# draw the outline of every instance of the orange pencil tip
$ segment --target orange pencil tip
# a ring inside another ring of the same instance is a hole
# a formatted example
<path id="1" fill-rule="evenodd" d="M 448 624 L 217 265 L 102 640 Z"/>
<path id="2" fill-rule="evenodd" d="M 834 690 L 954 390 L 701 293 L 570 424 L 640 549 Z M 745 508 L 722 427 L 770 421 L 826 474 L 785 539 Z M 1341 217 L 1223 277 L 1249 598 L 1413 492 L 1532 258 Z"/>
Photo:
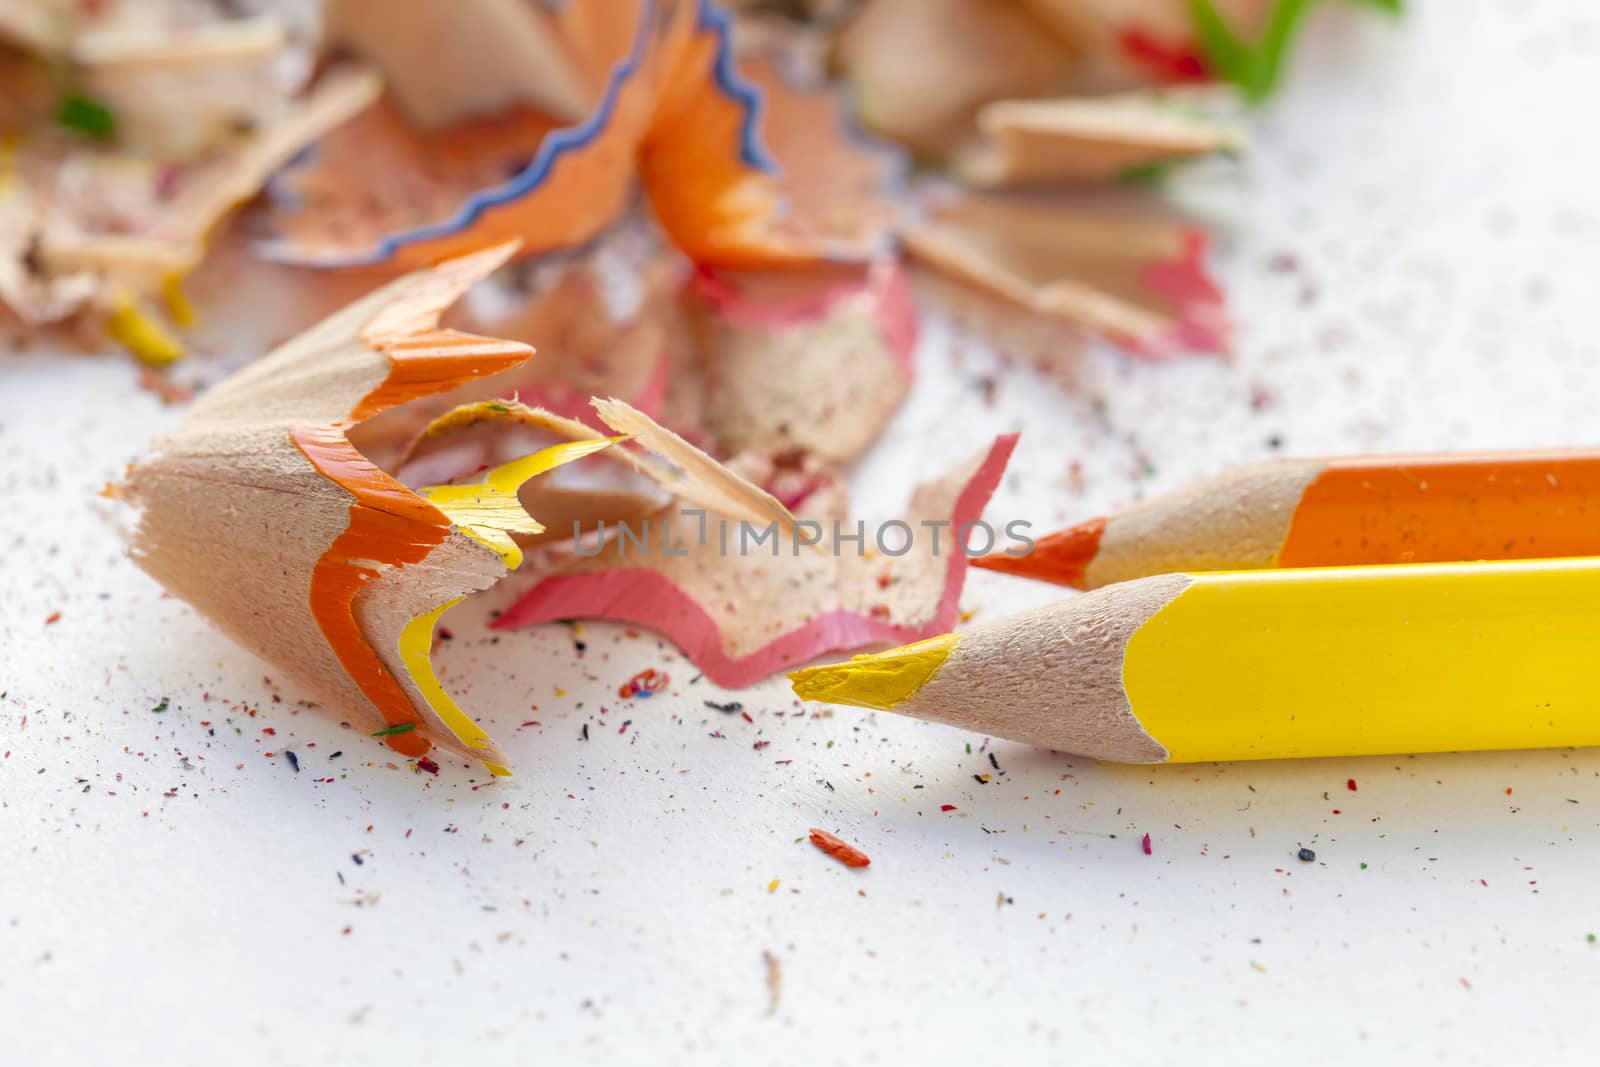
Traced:
<path id="1" fill-rule="evenodd" d="M 1097 554 L 1107 521 L 1103 516 L 1046 536 L 1036 541 L 1030 551 L 1020 556 L 1001 553 L 975 557 L 970 562 L 975 566 L 990 570 L 1082 589 L 1086 588 L 1085 572 Z"/>

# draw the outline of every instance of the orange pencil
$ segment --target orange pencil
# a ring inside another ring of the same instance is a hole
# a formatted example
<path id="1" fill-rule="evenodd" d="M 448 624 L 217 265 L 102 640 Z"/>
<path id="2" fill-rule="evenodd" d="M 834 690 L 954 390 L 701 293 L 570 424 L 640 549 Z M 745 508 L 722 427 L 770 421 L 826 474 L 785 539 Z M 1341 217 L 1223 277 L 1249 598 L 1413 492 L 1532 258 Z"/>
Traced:
<path id="1" fill-rule="evenodd" d="M 975 566 L 1086 589 L 1149 575 L 1173 572 L 1542 558 L 1600 555 L 1600 449 L 1280 460 L 1245 467 L 1040 538 L 1027 555 L 994 554 L 972 560 Z"/>

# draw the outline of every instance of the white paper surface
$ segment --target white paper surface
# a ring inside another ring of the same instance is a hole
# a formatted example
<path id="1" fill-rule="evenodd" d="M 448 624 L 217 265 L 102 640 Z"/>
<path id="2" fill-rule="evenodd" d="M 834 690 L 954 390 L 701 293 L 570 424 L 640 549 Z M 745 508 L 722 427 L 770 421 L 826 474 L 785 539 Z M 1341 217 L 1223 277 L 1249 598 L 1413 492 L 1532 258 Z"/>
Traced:
<path id="1" fill-rule="evenodd" d="M 1591 1062 L 1599 1039 L 1600 751 L 1566 751 L 1153 768 L 1108 767 L 882 714 L 801 715 L 782 682 L 725 696 L 653 636 L 588 625 L 581 661 L 564 626 L 489 636 L 479 601 L 452 614 L 438 663 L 447 687 L 511 749 L 519 774 L 500 784 L 451 766 L 436 778 L 389 768 L 386 748 L 294 709 L 301 696 L 127 563 L 98 489 L 179 416 L 136 388 L 123 358 L 0 357 L 0 1063 L 1174 1063 Z M 1317 16 L 1285 97 L 1260 119 L 1255 150 L 1238 175 L 1196 174 L 1183 188 L 1221 230 L 1217 259 L 1241 326 L 1236 360 L 1144 365 L 1102 349 L 1084 355 L 1070 393 L 931 315 L 914 395 L 859 475 L 865 511 L 893 516 L 908 488 L 1010 428 L 1024 431 L 1015 462 L 987 515 L 1053 527 L 1240 462 L 1280 454 L 1595 443 L 1600 394 L 1600 8 L 1587 3 L 1418 2 L 1400 27 L 1330 8 Z M 984 617 L 1050 597 L 1051 591 L 979 571 L 963 602 Z M 846 870 L 803 840 L 812 825 L 838 833 L 873 857 L 867 871 Z M 616 687 L 646 666 L 671 674 L 670 692 L 625 705 Z M 782 993 L 769 1016 L 766 952 L 778 959 Z M 705 700 L 741 700 L 754 722 L 705 708 Z"/>

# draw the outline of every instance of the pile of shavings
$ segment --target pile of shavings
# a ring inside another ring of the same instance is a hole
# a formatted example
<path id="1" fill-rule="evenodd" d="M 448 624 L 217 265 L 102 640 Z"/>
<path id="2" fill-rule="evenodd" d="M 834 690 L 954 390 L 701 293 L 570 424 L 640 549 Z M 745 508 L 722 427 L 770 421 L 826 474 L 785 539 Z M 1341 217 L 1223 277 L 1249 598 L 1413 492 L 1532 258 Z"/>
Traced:
<path id="1" fill-rule="evenodd" d="M 139 513 L 131 548 L 138 564 L 242 644 L 317 692 L 320 708 L 416 758 L 438 747 L 504 773 L 510 758 L 445 691 L 429 660 L 435 626 L 460 599 L 507 579 L 518 588 L 498 627 L 605 618 L 666 636 L 714 683 L 742 687 L 826 654 L 919 640 L 955 626 L 967 556 L 924 537 L 901 555 L 859 550 L 848 487 L 851 472 L 908 397 L 915 373 L 918 290 L 994 302 L 1013 320 L 1067 328 L 1149 358 L 1227 351 L 1224 295 L 1206 272 L 1206 231 L 1167 209 L 1153 175 L 1243 150 L 1238 103 L 1269 91 L 1305 3 L 1195 0 L 902 0 L 757 6 L 736 18 L 712 2 L 471 0 L 448 7 L 326 0 L 316 27 L 218 16 L 207 3 L 174 1 L 112 16 L 115 41 L 145 42 L 138 75 L 187 99 L 202 79 L 277 79 L 162 118 L 123 104 L 96 64 L 111 28 L 69 20 L 22 27 L 0 1 L 0 76 L 35 88 L 10 95 L 0 147 L 0 309 L 35 330 L 54 323 L 113 337 L 148 362 L 167 363 L 188 345 L 241 369 L 206 391 L 116 490 Z M 958 529 L 980 518 L 1017 440 L 972 441 L 970 459 L 913 490 L 904 523 Z M 1076 191 L 1105 184 L 1126 194 L 1116 211 L 1076 200 Z M 231 47 L 255 58 L 223 77 L 214 61 Z M 656 531 L 648 545 L 620 529 Z"/>
<path id="2" fill-rule="evenodd" d="M 254 198 L 272 174 L 309 144 L 377 99 L 376 75 L 353 67 L 331 68 L 312 78 L 313 46 L 302 28 L 272 14 L 231 18 L 199 0 L 150 0 L 89 5 L 55 0 L 8 0 L 0 9 L 0 321 L 28 334 L 76 327 L 80 338 L 91 343 L 109 337 L 150 365 L 168 364 L 185 353 L 179 333 L 194 314 L 182 291 L 183 279 L 204 260 L 208 236 L 237 205 Z"/>
<path id="3" fill-rule="evenodd" d="M 590 423 L 522 403 L 548 380 L 545 360 L 526 344 L 447 327 L 444 312 L 515 250 L 504 244 L 402 276 L 325 320 L 204 394 L 114 491 L 138 510 L 130 544 L 137 563 L 238 641 L 318 694 L 321 711 L 361 725 L 403 754 L 421 758 L 434 748 L 478 759 L 495 774 L 508 772 L 509 758 L 443 688 L 429 659 L 435 625 L 452 605 L 516 572 L 528 588 L 499 624 L 513 626 L 581 616 L 649 625 L 678 643 L 708 678 L 741 686 L 829 652 L 932 635 L 953 626 L 966 569 L 964 553 L 922 548 L 893 557 L 836 553 L 823 523 L 848 519 L 843 465 L 816 454 L 766 441 L 732 450 L 711 430 L 701 436 L 726 462 L 622 399 L 595 397 L 587 404 Z M 1016 442 L 1009 434 L 915 493 L 907 520 L 960 526 L 979 517 Z M 811 524 L 818 533 L 792 554 L 719 550 L 716 537 L 695 539 L 697 521 L 788 538 Z M 624 523 L 678 530 L 672 551 L 582 551 L 582 535 Z M 859 292 L 824 298 L 795 329 L 823 331 L 863 315 L 853 301 L 874 284 L 865 280 Z M 602 309 L 582 296 L 587 280 L 552 293 L 575 326 Z M 659 335 L 645 335 L 636 351 L 659 359 Z"/>
<path id="4" fill-rule="evenodd" d="M 246 6 L 186 0 L 78 4 L 67 0 L 5 0 L 0 6 L 0 317 L 6 332 L 118 343 L 151 365 L 166 365 L 189 349 L 210 302 L 185 295 L 185 279 L 225 257 L 234 210 L 245 204 L 251 255 L 295 270 L 256 269 L 277 287 L 303 291 L 308 308 L 291 325 L 305 327 L 319 314 L 317 269 L 363 270 L 370 281 L 513 238 L 523 259 L 573 253 L 641 215 L 659 229 L 665 246 L 710 269 L 786 269 L 812 262 L 863 262 L 903 248 L 917 265 L 1029 317 L 1054 321 L 1148 357 L 1228 350 L 1224 296 L 1205 271 L 1206 231 L 1175 213 L 1153 186 L 1175 168 L 1244 151 L 1239 102 L 1261 103 L 1275 88 L 1312 0 L 809 0 L 733 3 L 737 16 L 708 0 L 537 3 L 532 0 L 471 0 L 442 9 L 369 0 Z M 1085 187 L 1137 186 L 1112 212 L 1081 198 Z M 910 182 L 901 156 L 860 134 L 858 125 L 904 148 L 923 168 Z M 1393 14 L 1400 0 L 1350 0 Z"/>
<path id="5" fill-rule="evenodd" d="M 1264 103 L 1276 88 L 1297 31 L 1315 0 L 1022 0 L 1009 4 L 964 0 L 865 0 L 844 14 L 825 12 L 810 32 L 824 38 L 834 65 L 848 82 L 857 114 L 867 128 L 903 144 L 938 181 L 923 182 L 918 214 L 901 233 L 913 261 L 1012 310 L 1110 340 L 1135 355 L 1158 359 L 1185 353 L 1227 354 L 1230 334 L 1223 293 L 1206 271 L 1207 230 L 1187 220 L 1162 195 L 1163 179 L 1180 168 L 1234 158 L 1245 150 L 1244 107 Z M 1358 0 L 1360 5 L 1398 13 L 1400 0 Z M 945 302 L 959 302 L 959 294 L 941 287 Z"/>

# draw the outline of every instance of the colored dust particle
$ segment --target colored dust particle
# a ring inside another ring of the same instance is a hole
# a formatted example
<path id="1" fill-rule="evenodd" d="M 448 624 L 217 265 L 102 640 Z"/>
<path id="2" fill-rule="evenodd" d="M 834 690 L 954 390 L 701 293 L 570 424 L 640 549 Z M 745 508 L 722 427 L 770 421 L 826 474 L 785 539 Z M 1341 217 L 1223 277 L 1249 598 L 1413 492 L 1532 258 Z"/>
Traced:
<path id="1" fill-rule="evenodd" d="M 775 893 L 780 884 L 780 879 L 774 878 L 768 885 L 766 890 L 770 893 Z"/>
<path id="2" fill-rule="evenodd" d="M 63 98 L 56 116 L 58 124 L 64 128 L 96 140 L 109 140 L 116 135 L 116 121 L 114 115 L 106 106 L 83 94 L 73 93 Z"/>
<path id="3" fill-rule="evenodd" d="M 781 968 L 778 958 L 770 951 L 764 951 L 763 956 L 766 972 L 766 982 L 768 993 L 767 1015 L 771 1016 L 777 1012 L 781 995 Z"/>
<path id="4" fill-rule="evenodd" d="M 957 810 L 957 806 L 952 804 L 942 804 L 940 810 L 944 812 L 948 812 Z"/>
<path id="5" fill-rule="evenodd" d="M 1347 789 L 1352 792 L 1357 792 L 1357 784 L 1355 779 L 1352 778 L 1347 780 Z"/>
<path id="6" fill-rule="evenodd" d="M 151 709 L 153 713 L 161 713 L 167 711 L 169 706 L 169 697 L 163 697 L 160 702 Z"/>
<path id="7" fill-rule="evenodd" d="M 395 736 L 411 732 L 417 728 L 418 723 L 411 722 L 392 725 L 380 730 L 372 732 L 371 737 L 386 737 Z"/>
<path id="8" fill-rule="evenodd" d="M 815 846 L 837 859 L 846 866 L 859 868 L 869 866 L 871 862 L 867 855 L 836 836 L 821 829 L 811 828 L 809 832 L 810 840 Z"/>
<path id="9" fill-rule="evenodd" d="M 1145 855 L 1151 855 L 1153 851 L 1151 837 L 1149 833 L 1145 833 L 1142 838 L 1141 846 L 1142 850 Z"/>
<path id="10" fill-rule="evenodd" d="M 618 688 L 618 696 L 624 699 L 637 697 L 642 698 L 651 697 L 669 683 L 671 677 L 665 672 L 659 672 L 652 668 L 643 670 L 634 675 Z"/>
<path id="11" fill-rule="evenodd" d="M 1316 857 L 1315 851 L 1309 848 L 1301 847 L 1297 853 L 1297 857 L 1300 861 L 1309 863 L 1315 861 Z"/>

